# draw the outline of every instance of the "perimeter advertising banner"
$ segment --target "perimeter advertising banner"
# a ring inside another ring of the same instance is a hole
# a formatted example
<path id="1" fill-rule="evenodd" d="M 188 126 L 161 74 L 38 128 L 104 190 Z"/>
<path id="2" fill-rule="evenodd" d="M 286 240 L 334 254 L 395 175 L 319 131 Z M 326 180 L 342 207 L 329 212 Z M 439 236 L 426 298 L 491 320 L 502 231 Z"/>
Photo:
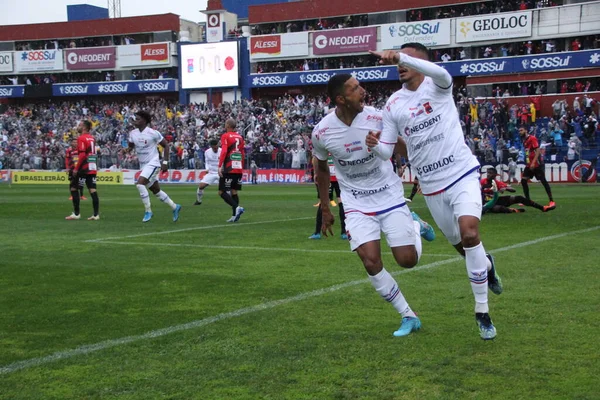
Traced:
<path id="1" fill-rule="evenodd" d="M 21 51 L 13 52 L 14 56 L 16 72 L 29 72 L 52 71 L 59 71 L 63 70 L 63 50 L 34 50 L 32 51 Z"/>
<path id="2" fill-rule="evenodd" d="M 377 26 L 369 27 L 345 29 L 322 31 L 317 31 L 312 33 L 313 55 L 322 55 L 352 53 L 359 53 L 377 49 Z"/>
<path id="3" fill-rule="evenodd" d="M 24 97 L 24 90 L 25 86 L 23 85 L 15 85 L 11 86 L 0 86 L 0 98 L 9 98 Z"/>
<path id="4" fill-rule="evenodd" d="M 66 68 L 67 70 L 106 69 L 113 69 L 116 65 L 116 51 L 115 47 L 98 47 L 94 48 L 86 48 L 65 50 Z"/>
<path id="5" fill-rule="evenodd" d="M 36 171 L 14 171 L 12 174 L 12 183 L 17 184 L 63 184 L 68 185 L 68 172 Z M 123 184 L 123 172 L 100 172 L 99 170 L 97 177 L 97 184 L 104 184 L 119 185 Z"/>
<path id="6" fill-rule="evenodd" d="M 520 12 L 495 14 L 488 14 L 471 17 L 457 18 L 455 22 L 456 30 L 456 43 L 483 41 L 500 40 L 512 38 L 530 37 L 532 34 L 532 11 L 524 11 Z"/>
<path id="7" fill-rule="evenodd" d="M 102 83 L 87 83 L 55 84 L 52 85 L 52 96 L 75 96 L 98 95 L 126 94 L 174 92 L 178 90 L 177 85 L 177 80 L 173 79 L 159 79 L 157 80 L 125 81 L 117 81 Z"/>
<path id="8" fill-rule="evenodd" d="M 116 66 L 120 68 L 123 67 L 129 67 L 155 65 L 161 65 L 170 64 L 170 58 L 169 45 L 168 41 L 163 43 L 143 44 L 139 44 L 120 46 L 117 47 L 117 61 Z"/>
<path id="9" fill-rule="evenodd" d="M 249 83 L 251 87 L 266 87 L 289 86 L 318 85 L 323 85 L 327 84 L 330 78 L 339 73 L 348 73 L 352 75 L 361 82 L 372 82 L 394 80 L 399 80 L 397 69 L 395 66 L 385 67 L 373 67 L 350 69 L 328 70 L 318 70 L 302 72 L 277 73 L 257 74 L 251 74 L 249 77 Z"/>
<path id="10" fill-rule="evenodd" d="M 450 19 L 423 21 L 416 22 L 387 24 L 381 25 L 381 41 L 382 49 L 386 50 L 393 49 L 399 49 L 403 44 L 412 42 L 415 43 L 420 43 L 428 47 L 446 45 L 450 45 Z"/>
<path id="11" fill-rule="evenodd" d="M 13 66 L 13 53 L 11 52 L 0 52 L 0 72 L 12 72 L 14 67 Z"/>
<path id="12" fill-rule="evenodd" d="M 296 33 L 291 33 L 274 35 L 252 36 L 249 42 L 250 58 L 252 61 L 257 60 L 261 60 L 274 58 L 289 57 L 308 56 L 309 52 L 309 36 L 308 32 L 298 32 Z"/>

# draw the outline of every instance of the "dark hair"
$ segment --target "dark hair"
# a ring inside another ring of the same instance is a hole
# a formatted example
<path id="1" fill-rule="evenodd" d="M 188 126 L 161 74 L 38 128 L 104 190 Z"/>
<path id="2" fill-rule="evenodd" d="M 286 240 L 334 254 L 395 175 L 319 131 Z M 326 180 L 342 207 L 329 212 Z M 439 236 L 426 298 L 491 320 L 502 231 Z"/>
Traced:
<path id="1" fill-rule="evenodd" d="M 331 77 L 328 82 L 327 88 L 327 92 L 331 102 L 336 105 L 336 100 L 337 96 L 343 95 L 344 86 L 347 81 L 352 78 L 351 74 L 344 73 L 340 74 L 337 74 Z"/>
<path id="2" fill-rule="evenodd" d="M 216 139 L 212 139 L 209 141 L 209 145 L 212 146 L 218 145 L 219 141 Z"/>
<path id="3" fill-rule="evenodd" d="M 488 168 L 486 172 L 489 173 L 494 173 L 492 174 L 497 175 L 497 172 L 495 168 L 491 167 L 489 168 Z"/>
<path id="4" fill-rule="evenodd" d="M 421 43 L 412 42 L 410 43 L 406 43 L 401 46 L 401 49 L 410 48 L 411 48 L 426 55 L 428 61 L 429 59 L 430 61 L 429 49 Z"/>
<path id="5" fill-rule="evenodd" d="M 88 132 L 90 132 L 92 128 L 92 123 L 88 120 L 82 120 L 83 124 Z"/>
<path id="6" fill-rule="evenodd" d="M 146 111 L 142 110 L 139 111 L 134 114 L 142 118 L 146 121 L 146 124 L 150 124 L 152 117 L 150 113 Z"/>

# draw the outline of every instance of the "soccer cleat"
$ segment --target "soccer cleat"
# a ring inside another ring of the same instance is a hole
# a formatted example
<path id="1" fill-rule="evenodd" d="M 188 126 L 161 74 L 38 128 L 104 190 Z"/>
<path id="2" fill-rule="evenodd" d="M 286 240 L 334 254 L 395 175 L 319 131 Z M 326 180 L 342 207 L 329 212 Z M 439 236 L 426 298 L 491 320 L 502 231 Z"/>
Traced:
<path id="1" fill-rule="evenodd" d="M 332 201 L 331 199 L 330 204 L 332 207 L 336 207 L 337 205 L 337 204 L 333 199 Z"/>
<path id="2" fill-rule="evenodd" d="M 407 203 L 411 203 L 412 201 L 412 199 L 410 198 L 405 198 L 405 200 Z"/>
<path id="3" fill-rule="evenodd" d="M 179 218 L 179 214 L 182 207 L 178 204 L 176 204 L 176 208 L 173 211 L 173 222 L 177 222 L 177 221 Z"/>
<path id="4" fill-rule="evenodd" d="M 235 222 L 235 216 L 233 216 L 229 218 L 226 222 L 231 223 Z"/>
<path id="5" fill-rule="evenodd" d="M 81 200 L 86 200 L 88 199 L 84 196 L 81 196 Z"/>
<path id="6" fill-rule="evenodd" d="M 424 221 L 413 211 L 411 213 L 413 220 L 418 222 L 420 226 L 420 235 L 426 240 L 430 242 L 434 240 L 435 238 L 435 232 L 433 228 L 433 227 Z"/>
<path id="7" fill-rule="evenodd" d="M 479 328 L 480 333 L 480 337 L 484 340 L 493 340 L 496 336 L 496 330 L 494 326 L 488 313 L 476 313 L 476 322 Z"/>
<path id="8" fill-rule="evenodd" d="M 543 212 L 547 212 L 555 209 L 556 207 L 556 203 L 554 201 L 550 201 L 548 205 L 544 206 L 543 207 Z"/>
<path id="9" fill-rule="evenodd" d="M 314 203 L 313 207 L 319 207 L 320 206 L 320 202 L 319 202 L 315 204 Z"/>
<path id="10" fill-rule="evenodd" d="M 246 210 L 242 207 L 238 206 L 236 209 L 236 213 L 235 214 L 233 223 L 234 222 L 238 222 L 241 216 L 245 211 Z"/>
<path id="11" fill-rule="evenodd" d="M 192 205 L 201 205 L 202 203 L 203 202 L 195 201 L 196 202 Z"/>
<path id="12" fill-rule="evenodd" d="M 346 233 L 342 233 L 341 235 L 341 239 L 344 240 L 348 240 L 348 237 Z"/>
<path id="13" fill-rule="evenodd" d="M 393 336 L 398 337 L 406 336 L 413 332 L 418 331 L 421 327 L 421 320 L 417 317 L 404 317 L 402 319 L 400 328 L 393 333 Z"/>
<path id="14" fill-rule="evenodd" d="M 145 222 L 143 223 L 150 221 L 150 220 L 153 216 L 153 213 L 150 211 L 146 211 L 143 218 L 142 222 Z"/>
<path id="15" fill-rule="evenodd" d="M 494 293 L 498 295 L 503 292 L 503 288 L 501 279 L 497 273 L 495 266 L 495 262 L 494 258 L 491 254 L 487 253 L 486 256 L 491 264 L 491 268 L 488 272 L 488 288 Z"/>
<path id="16" fill-rule="evenodd" d="M 88 218 L 86 219 L 89 221 L 98 221 L 100 219 L 99 215 L 94 215 Z"/>
<path id="17" fill-rule="evenodd" d="M 70 196 L 69 199 L 69 201 L 72 201 L 73 200 L 73 196 Z"/>
<path id="18" fill-rule="evenodd" d="M 315 233 L 308 237 L 308 239 L 315 240 L 321 239 L 321 234 L 319 233 Z"/>
<path id="19" fill-rule="evenodd" d="M 65 220 L 78 220 L 80 219 L 80 215 L 77 215 L 73 213 L 72 214 L 66 217 L 65 216 Z"/>

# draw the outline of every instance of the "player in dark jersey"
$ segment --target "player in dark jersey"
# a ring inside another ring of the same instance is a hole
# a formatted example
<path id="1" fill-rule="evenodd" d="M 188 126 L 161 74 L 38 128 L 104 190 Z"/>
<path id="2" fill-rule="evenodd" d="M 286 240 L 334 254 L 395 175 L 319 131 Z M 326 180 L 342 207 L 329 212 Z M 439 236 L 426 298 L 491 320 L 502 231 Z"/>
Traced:
<path id="1" fill-rule="evenodd" d="M 520 128 L 519 133 L 523 141 L 525 149 L 528 150 L 527 165 L 523 172 L 521 182 L 526 199 L 530 199 L 528 180 L 534 177 L 541 182 L 545 189 L 549 199 L 548 210 L 556 209 L 556 205 L 553 199 L 551 189 L 546 179 L 541 150 L 537 138 L 534 136 L 529 134 L 525 128 Z"/>
<path id="2" fill-rule="evenodd" d="M 521 208 L 510 208 L 511 205 L 520 204 L 530 207 L 536 208 L 544 212 L 552 210 L 550 206 L 543 206 L 523 196 L 517 195 L 509 195 L 507 196 L 500 196 L 495 200 L 494 205 L 488 208 L 485 208 L 485 212 L 494 213 L 514 213 L 525 212 L 525 209 Z M 493 189 L 493 183 L 495 182 L 496 189 L 499 193 L 508 192 L 514 193 L 517 191 L 509 185 L 500 180 L 496 179 L 497 175 L 497 171 L 493 168 L 488 168 L 486 177 L 482 178 L 480 182 L 481 183 L 483 203 L 484 204 L 492 199 L 495 193 Z"/>
<path id="3" fill-rule="evenodd" d="M 71 182 L 71 191 L 73 198 L 74 211 L 71 215 L 66 217 L 67 220 L 76 220 L 80 219 L 80 200 L 78 188 L 80 178 L 84 181 L 90 193 L 93 203 L 94 215 L 88 218 L 88 220 L 99 220 L 99 198 L 96 190 L 97 156 L 94 137 L 89 133 L 92 126 L 90 120 L 82 120 L 77 127 L 80 134 L 77 140 L 78 161 L 74 165 Z"/>
<path id="4" fill-rule="evenodd" d="M 73 169 L 78 160 L 77 141 L 77 137 L 73 137 L 70 143 L 70 147 L 67 148 L 65 152 L 65 167 L 68 171 L 69 185 L 69 190 L 70 192 L 71 181 L 72 177 Z M 83 182 L 80 181 L 78 186 L 79 190 L 80 198 L 82 200 L 88 200 L 83 194 Z M 71 202 L 74 198 L 70 195 L 69 199 Z"/>
<path id="5" fill-rule="evenodd" d="M 238 191 L 242 189 L 241 183 L 242 179 L 244 160 L 244 139 L 235 131 L 237 122 L 233 119 L 228 119 L 225 124 L 226 133 L 221 136 L 221 153 L 219 161 L 219 186 L 218 193 L 225 202 L 232 207 L 232 217 L 226 222 L 238 222 L 245 209 L 239 205 Z"/>
<path id="6" fill-rule="evenodd" d="M 341 196 L 341 190 L 335 174 L 335 168 L 332 156 L 329 154 L 328 161 L 330 176 L 329 196 L 332 206 L 334 201 L 333 198 L 334 192 L 338 202 L 335 204 L 339 206 L 339 216 L 341 224 L 341 240 L 348 240 L 348 236 L 346 231 L 345 216 L 345 212 Z M 321 239 L 322 209 L 319 202 L 316 218 L 315 232 L 307 238 L 313 240 L 317 239 Z M 316 166 L 319 160 L 313 157 L 311 165 Z M 317 195 L 318 193 L 318 184 L 317 186 Z"/>

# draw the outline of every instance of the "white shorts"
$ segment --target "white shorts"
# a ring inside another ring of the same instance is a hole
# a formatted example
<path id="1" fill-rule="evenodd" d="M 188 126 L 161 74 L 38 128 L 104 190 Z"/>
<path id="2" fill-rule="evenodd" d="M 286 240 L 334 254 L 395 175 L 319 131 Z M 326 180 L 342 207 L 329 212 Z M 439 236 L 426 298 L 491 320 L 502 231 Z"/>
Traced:
<path id="1" fill-rule="evenodd" d="M 381 233 L 384 233 L 388 244 L 391 248 L 400 246 L 415 245 L 416 241 L 416 234 L 412 217 L 406 205 L 383 214 L 377 215 L 368 215 L 358 212 L 351 212 L 347 214 L 345 219 L 347 233 L 352 251 L 355 251 L 358 247 L 367 242 L 381 240 Z"/>
<path id="2" fill-rule="evenodd" d="M 148 184 L 145 186 L 151 186 L 158 180 L 158 176 L 161 170 L 160 166 L 147 165 L 142 168 L 140 175 L 140 177 L 144 177 L 148 180 Z"/>
<path id="3" fill-rule="evenodd" d="M 200 182 L 200 183 L 204 183 L 207 185 L 215 185 L 219 183 L 219 175 L 215 173 L 207 173 L 202 179 Z"/>
<path id="4" fill-rule="evenodd" d="M 430 196 L 424 196 L 427 205 L 436 223 L 449 242 L 453 245 L 458 245 L 461 241 L 461 237 L 458 222 L 458 218 L 462 216 L 474 216 L 481 220 L 482 207 L 481 191 L 478 172 L 474 172 L 459 181 L 450 188 L 441 193 Z"/>

